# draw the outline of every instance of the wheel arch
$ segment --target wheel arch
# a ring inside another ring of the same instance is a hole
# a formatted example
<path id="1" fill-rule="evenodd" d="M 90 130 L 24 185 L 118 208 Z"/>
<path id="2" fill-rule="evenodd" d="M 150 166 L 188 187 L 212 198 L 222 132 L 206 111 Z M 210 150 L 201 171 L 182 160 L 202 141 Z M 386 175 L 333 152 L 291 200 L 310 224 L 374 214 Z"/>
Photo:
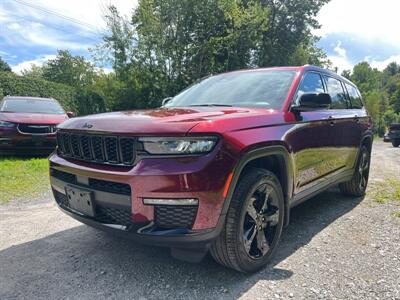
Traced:
<path id="1" fill-rule="evenodd" d="M 253 149 L 245 153 L 241 158 L 234 169 L 232 179 L 230 183 L 228 191 L 221 214 L 225 216 L 229 208 L 232 197 L 236 187 L 240 179 L 246 172 L 254 167 L 264 168 L 274 173 L 278 178 L 281 184 L 283 190 L 285 205 L 285 217 L 284 224 L 288 226 L 289 220 L 290 207 L 289 202 L 293 193 L 293 181 L 294 183 L 293 174 L 293 163 L 290 154 L 284 146 L 278 145 L 274 146 L 270 146 Z"/>

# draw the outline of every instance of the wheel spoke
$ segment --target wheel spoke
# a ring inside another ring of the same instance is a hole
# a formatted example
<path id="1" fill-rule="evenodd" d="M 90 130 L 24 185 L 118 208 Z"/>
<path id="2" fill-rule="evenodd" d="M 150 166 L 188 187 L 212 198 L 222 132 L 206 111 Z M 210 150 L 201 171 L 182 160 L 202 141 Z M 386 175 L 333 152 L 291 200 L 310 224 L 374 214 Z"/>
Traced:
<path id="1" fill-rule="evenodd" d="M 265 234 L 263 229 L 257 231 L 257 247 L 259 251 L 260 251 L 262 255 L 266 254 L 269 248 L 269 246 L 266 239 Z"/>
<path id="2" fill-rule="evenodd" d="M 257 212 L 254 206 L 254 202 L 256 199 L 257 198 L 252 198 L 249 200 L 251 200 L 247 208 L 247 213 L 255 222 L 257 219 Z"/>
<path id="3" fill-rule="evenodd" d="M 269 210 L 268 211 L 264 213 L 264 218 L 265 222 L 271 224 L 269 225 L 274 226 L 278 224 L 279 220 L 279 212 L 278 208 L 274 206 L 270 206 Z"/>
<path id="4" fill-rule="evenodd" d="M 256 227 L 254 224 L 251 228 L 244 233 L 244 245 L 247 252 L 248 253 L 250 253 L 252 243 L 253 243 L 255 237 L 257 232 Z"/>
<path id="5" fill-rule="evenodd" d="M 272 193 L 272 188 L 266 185 L 266 187 L 264 191 L 265 195 L 264 196 L 264 201 L 263 205 L 261 209 L 261 211 L 266 211 L 268 207 L 268 201 L 271 191 Z"/>

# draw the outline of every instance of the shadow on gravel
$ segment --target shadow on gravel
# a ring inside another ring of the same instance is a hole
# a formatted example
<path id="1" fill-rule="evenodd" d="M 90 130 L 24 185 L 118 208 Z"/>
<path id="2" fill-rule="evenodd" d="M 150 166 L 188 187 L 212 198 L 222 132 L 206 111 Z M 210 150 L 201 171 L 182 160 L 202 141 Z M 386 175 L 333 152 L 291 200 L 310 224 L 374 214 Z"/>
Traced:
<path id="1" fill-rule="evenodd" d="M 261 280 L 285 280 L 293 275 L 293 271 L 274 267 L 280 262 L 308 243 L 312 238 L 331 223 L 351 210 L 361 202 L 362 198 L 343 198 L 337 190 L 330 190 L 293 209 L 291 217 L 291 224 L 284 232 L 281 244 L 274 258 L 268 267 L 254 275 L 245 275 L 219 266 L 209 256 L 200 264 L 187 264 L 170 258 L 169 249 L 143 246 L 127 240 L 120 239 L 85 226 L 79 226 L 27 243 L 11 247 L 0 252 L 0 299 L 17 298 L 98 298 L 125 298 L 136 299 L 141 297 L 148 298 L 188 298 L 195 299 L 220 298 L 237 298 Z"/>

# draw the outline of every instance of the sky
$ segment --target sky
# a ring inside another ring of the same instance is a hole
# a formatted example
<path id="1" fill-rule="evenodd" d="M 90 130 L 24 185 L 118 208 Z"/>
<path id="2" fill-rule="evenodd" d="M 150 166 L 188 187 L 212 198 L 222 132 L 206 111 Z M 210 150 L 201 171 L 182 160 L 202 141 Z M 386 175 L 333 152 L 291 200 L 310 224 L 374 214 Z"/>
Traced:
<path id="1" fill-rule="evenodd" d="M 12 66 L 13 71 L 19 73 L 25 69 L 29 69 L 32 64 L 40 65 L 49 59 L 54 58 L 58 49 L 68 49 L 75 55 L 82 55 L 89 59 L 91 58 L 88 48 L 93 48 L 101 39 L 101 35 L 105 28 L 105 23 L 102 16 L 106 6 L 111 4 L 115 5 L 123 15 L 129 15 L 137 4 L 137 0 L 8 0 L 0 0 L 0 56 Z M 400 62 L 400 19 L 399 15 L 400 7 L 400 0 L 332 0 L 323 7 L 317 17 L 321 27 L 313 33 L 320 37 L 318 45 L 327 53 L 328 57 L 339 70 L 351 69 L 355 64 L 361 61 L 368 61 L 372 66 L 382 70 L 389 63 L 393 61 Z"/>

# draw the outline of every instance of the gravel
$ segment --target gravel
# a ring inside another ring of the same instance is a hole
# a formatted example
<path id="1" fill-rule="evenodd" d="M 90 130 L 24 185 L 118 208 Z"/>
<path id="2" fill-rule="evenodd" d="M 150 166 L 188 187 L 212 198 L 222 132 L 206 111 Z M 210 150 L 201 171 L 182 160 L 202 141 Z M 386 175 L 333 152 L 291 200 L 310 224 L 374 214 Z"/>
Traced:
<path id="1" fill-rule="evenodd" d="M 293 210 L 290 226 L 285 229 L 280 247 L 270 265 L 256 274 L 246 275 L 221 267 L 208 256 L 201 264 L 189 264 L 171 259 L 168 249 L 138 245 L 131 241 L 120 239 L 81 224 L 60 212 L 49 197 L 37 203 L 17 202 L 0 207 L 0 299 L 34 299 L 38 298 L 61 299 L 203 299 L 211 298 L 278 299 L 400 299 L 400 219 L 392 214 L 400 208 L 394 203 L 377 204 L 368 195 L 363 199 L 341 197 L 337 189 L 332 189 L 306 202 Z M 392 148 L 390 144 L 375 141 L 370 181 L 375 183 L 400 174 L 400 148 Z"/>

